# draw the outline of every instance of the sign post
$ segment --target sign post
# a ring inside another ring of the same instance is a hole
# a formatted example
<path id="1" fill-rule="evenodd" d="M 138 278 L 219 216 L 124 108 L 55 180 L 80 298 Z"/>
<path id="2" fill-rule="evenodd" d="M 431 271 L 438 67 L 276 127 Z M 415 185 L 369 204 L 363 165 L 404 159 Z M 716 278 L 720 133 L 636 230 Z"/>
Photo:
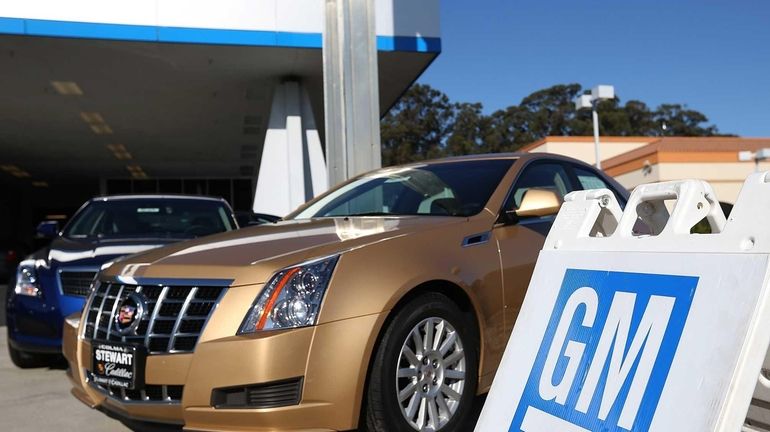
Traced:
<path id="1" fill-rule="evenodd" d="M 747 179 L 728 221 L 708 183 L 694 180 L 637 186 L 623 212 L 609 190 L 580 191 L 568 195 L 541 251 L 531 283 L 496 377 L 476 428 L 480 431 L 570 432 L 599 431 L 721 431 L 762 430 L 762 422 L 746 418 L 751 403 L 761 406 L 761 384 L 756 385 L 770 341 L 770 292 L 767 281 L 770 252 L 770 227 L 766 216 L 770 206 L 770 173 L 756 173 Z M 692 226 L 705 219 L 712 234 L 691 234 Z"/>

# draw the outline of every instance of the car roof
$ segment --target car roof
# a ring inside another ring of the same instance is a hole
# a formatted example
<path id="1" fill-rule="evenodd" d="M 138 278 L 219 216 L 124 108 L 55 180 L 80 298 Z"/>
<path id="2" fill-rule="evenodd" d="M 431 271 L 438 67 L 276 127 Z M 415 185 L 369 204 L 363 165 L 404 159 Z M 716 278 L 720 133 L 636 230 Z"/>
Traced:
<path id="1" fill-rule="evenodd" d="M 556 154 L 540 152 L 535 153 L 519 152 L 506 152 L 504 153 L 491 153 L 455 156 L 448 157 L 423 161 L 418 161 L 413 163 L 403 164 L 402 166 L 433 164 L 480 160 L 503 160 L 507 159 L 512 160 L 522 159 L 523 160 L 546 159 L 566 161 L 588 166 L 585 162 L 569 157 Z"/>
<path id="2" fill-rule="evenodd" d="M 224 200 L 224 198 L 194 195 L 172 194 L 137 194 L 133 195 L 114 195 L 95 197 L 89 201 L 110 201 L 127 200 L 150 199 L 179 199 L 196 200 L 215 201 L 219 202 Z"/>

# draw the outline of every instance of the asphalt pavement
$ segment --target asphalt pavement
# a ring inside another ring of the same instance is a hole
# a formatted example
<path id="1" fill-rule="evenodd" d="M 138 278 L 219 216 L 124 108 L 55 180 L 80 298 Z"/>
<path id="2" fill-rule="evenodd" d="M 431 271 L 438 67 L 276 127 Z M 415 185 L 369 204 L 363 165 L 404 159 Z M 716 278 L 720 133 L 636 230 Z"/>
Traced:
<path id="1" fill-rule="evenodd" d="M 23 431 L 76 431 L 80 432 L 99 431 L 129 431 L 122 423 L 84 405 L 70 394 L 70 384 L 65 374 L 65 367 L 62 363 L 48 368 L 22 369 L 16 368 L 10 360 L 6 346 L 7 342 L 7 334 L 5 324 L 5 304 L 6 286 L 2 285 L 0 289 L 0 351 L 0 420 L 0 427 L 4 432 Z"/>

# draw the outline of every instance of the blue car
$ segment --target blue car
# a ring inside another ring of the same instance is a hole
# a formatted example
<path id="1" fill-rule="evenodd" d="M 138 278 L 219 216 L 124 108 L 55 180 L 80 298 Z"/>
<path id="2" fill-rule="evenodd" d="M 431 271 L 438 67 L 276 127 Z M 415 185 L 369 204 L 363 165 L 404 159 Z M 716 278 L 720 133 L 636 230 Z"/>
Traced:
<path id="1" fill-rule="evenodd" d="M 48 246 L 30 255 L 18 265 L 15 277 L 10 284 L 7 305 L 8 350 L 14 364 L 22 368 L 44 366 L 61 352 L 63 323 L 66 316 L 82 310 L 93 279 L 103 265 L 122 256 L 140 252 L 170 243 L 236 229 L 238 226 L 230 206 L 222 199 L 201 197 L 144 195 L 146 196 L 116 196 L 95 198 L 83 205 L 60 232 L 57 222 L 43 222 L 38 228 L 38 234 L 54 238 Z"/>

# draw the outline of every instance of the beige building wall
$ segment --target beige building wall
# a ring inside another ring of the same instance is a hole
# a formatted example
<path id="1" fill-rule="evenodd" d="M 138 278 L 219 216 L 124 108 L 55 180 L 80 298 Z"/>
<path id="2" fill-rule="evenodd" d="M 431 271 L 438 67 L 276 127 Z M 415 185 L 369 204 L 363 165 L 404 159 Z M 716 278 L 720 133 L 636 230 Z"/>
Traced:
<path id="1" fill-rule="evenodd" d="M 770 148 L 770 138 L 710 137 L 625 137 L 609 136 L 601 138 L 600 154 L 602 161 L 602 168 L 616 179 L 621 185 L 630 190 L 641 184 L 654 182 L 690 179 L 702 179 L 711 183 L 720 201 L 734 204 L 746 177 L 756 170 L 754 162 L 738 162 L 739 151 L 756 151 L 763 148 Z M 593 137 L 573 137 L 551 136 L 523 148 L 526 152 L 546 152 L 563 155 L 577 159 L 589 164 L 595 164 Z M 770 171 L 770 161 L 759 164 L 759 171 Z"/>
<path id="2" fill-rule="evenodd" d="M 642 169 L 635 170 L 615 177 L 617 181 L 626 188 L 630 190 L 641 184 L 662 181 L 668 181 L 688 179 L 700 179 L 708 181 L 714 189 L 719 201 L 734 204 L 744 181 L 749 175 L 755 171 L 754 163 L 738 162 L 725 162 L 723 163 L 663 163 L 651 165 L 649 174 L 644 175 Z M 760 163 L 760 171 L 770 170 L 770 163 Z"/>
<path id="3" fill-rule="evenodd" d="M 547 152 L 571 157 L 595 166 L 595 160 L 594 145 L 593 141 L 588 142 L 580 141 L 559 141 L 557 142 L 546 142 L 539 146 L 529 150 L 529 152 Z M 615 141 L 613 140 L 608 142 L 600 142 L 600 157 L 602 161 L 619 155 L 643 146 L 650 142 L 633 142 Z"/>
<path id="4" fill-rule="evenodd" d="M 743 180 L 739 181 L 709 181 L 719 201 L 732 204 L 735 204 L 741 188 L 743 184 Z"/>
<path id="5" fill-rule="evenodd" d="M 641 169 L 622 174 L 614 177 L 619 183 L 629 191 L 641 184 L 656 182 L 662 181 L 660 174 L 660 167 L 656 164 L 651 166 L 648 174 L 645 174 Z"/>
<path id="6" fill-rule="evenodd" d="M 667 180 L 691 178 L 720 181 L 739 181 L 742 183 L 746 177 L 755 171 L 755 167 L 754 163 L 740 162 L 715 162 L 693 163 L 661 163 L 661 177 Z M 770 163 L 762 163 L 759 170 L 766 170 L 770 169 Z"/>

